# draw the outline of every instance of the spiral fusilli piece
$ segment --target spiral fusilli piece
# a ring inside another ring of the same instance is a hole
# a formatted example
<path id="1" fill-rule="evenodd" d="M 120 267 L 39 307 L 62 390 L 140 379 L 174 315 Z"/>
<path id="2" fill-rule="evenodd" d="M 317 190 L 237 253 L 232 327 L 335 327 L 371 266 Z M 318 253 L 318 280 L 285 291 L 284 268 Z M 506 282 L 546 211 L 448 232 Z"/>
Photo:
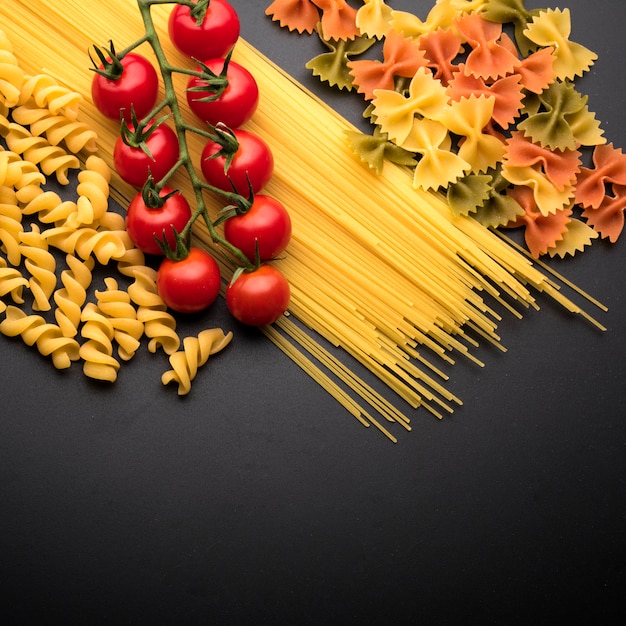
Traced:
<path id="1" fill-rule="evenodd" d="M 54 255 L 48 250 L 48 244 L 37 225 L 33 224 L 30 231 L 25 231 L 20 234 L 20 252 L 24 260 L 25 268 L 30 274 L 29 287 L 34 299 L 32 306 L 34 311 L 47 311 L 51 309 L 50 299 L 57 285 L 56 270 L 56 261 Z"/>
<path id="2" fill-rule="evenodd" d="M 206 363 L 210 356 L 224 349 L 230 342 L 232 338 L 232 332 L 225 333 L 220 329 L 215 329 L 207 329 L 199 333 L 197 337 L 186 337 L 183 341 L 183 349 L 170 355 L 169 360 L 172 369 L 165 372 L 162 376 L 162 383 L 166 385 L 175 381 L 178 385 L 178 395 L 187 395 L 191 388 L 191 383 L 196 376 L 200 367 Z"/>
<path id="3" fill-rule="evenodd" d="M 26 128 L 16 123 L 11 123 L 5 139 L 9 149 L 23 156 L 24 160 L 29 161 L 39 167 L 44 175 L 49 176 L 54 174 L 59 183 L 65 185 L 69 184 L 69 177 L 68 173 L 70 169 L 77 169 L 81 166 L 77 156 L 68 152 L 60 146 L 54 146 L 44 137 L 34 135 Z"/>
<path id="4" fill-rule="evenodd" d="M 81 316 L 82 325 L 81 336 L 85 341 L 80 346 L 79 355 L 83 362 L 83 371 L 88 377 L 104 381 L 115 382 L 121 364 L 113 355 L 114 328 L 107 318 L 94 303 L 88 302 L 83 309 Z"/>
<path id="5" fill-rule="evenodd" d="M 58 369 L 65 369 L 71 366 L 72 362 L 79 359 L 79 345 L 77 341 L 71 338 L 65 337 L 57 325 L 49 323 L 40 315 L 35 314 L 29 315 L 16 306 L 8 305 L 5 312 L 5 319 L 0 322 L 0 331 L 7 336 L 13 337 L 20 336 L 27 345 L 31 346 L 35 345 L 42 355 L 51 357 L 54 365 Z"/>
<path id="6" fill-rule="evenodd" d="M 108 276 L 105 280 L 106 289 L 96 291 L 97 303 L 99 309 L 108 319 L 114 331 L 113 337 L 118 346 L 118 357 L 126 362 L 133 357 L 140 345 L 140 340 L 144 332 L 144 325 L 137 317 L 137 313 L 131 302 L 130 295 L 119 288 L 116 280 Z"/>
<path id="7" fill-rule="evenodd" d="M 87 290 L 92 281 L 92 271 L 95 263 L 93 258 L 83 261 L 72 255 L 66 255 L 67 268 L 61 272 L 60 280 L 63 286 L 54 292 L 54 301 L 56 305 L 55 318 L 64 336 L 73 337 L 77 335 L 81 320 L 81 313 L 87 297 Z"/>

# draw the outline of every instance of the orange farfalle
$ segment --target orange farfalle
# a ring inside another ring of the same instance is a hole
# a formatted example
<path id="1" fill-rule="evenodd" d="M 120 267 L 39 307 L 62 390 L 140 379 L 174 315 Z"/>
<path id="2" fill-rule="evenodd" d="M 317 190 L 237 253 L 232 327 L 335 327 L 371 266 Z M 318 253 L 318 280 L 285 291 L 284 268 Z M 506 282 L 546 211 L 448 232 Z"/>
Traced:
<path id="1" fill-rule="evenodd" d="M 515 119 L 519 115 L 524 97 L 519 75 L 515 74 L 497 80 L 488 85 L 482 78 L 468 75 L 461 64 L 458 71 L 448 87 L 448 92 L 451 100 L 457 101 L 464 97 L 484 95 L 488 97 L 493 96 L 495 100 L 493 119 L 500 127 L 506 129 Z"/>
<path id="2" fill-rule="evenodd" d="M 396 76 L 412 78 L 419 68 L 426 65 L 426 60 L 415 39 L 405 37 L 394 31 L 390 31 L 385 38 L 383 46 L 383 61 L 367 60 L 349 61 L 347 65 L 353 78 L 353 83 L 357 88 L 358 92 L 363 94 L 366 100 L 373 100 L 375 89 L 393 90 L 395 85 L 394 80 Z"/>
<path id="3" fill-rule="evenodd" d="M 506 142 L 505 160 L 508 167 L 534 167 L 539 165 L 550 182 L 560 191 L 567 189 L 574 183 L 580 170 L 581 154 L 579 150 L 551 150 L 533 142 L 525 136 L 522 131 L 514 131 Z"/>
<path id="4" fill-rule="evenodd" d="M 456 58 L 463 50 L 462 41 L 454 31 L 450 29 L 442 29 L 422 35 L 419 39 L 419 46 L 423 50 L 428 66 L 433 70 L 435 77 L 441 81 L 444 86 L 448 85 L 452 79 L 454 74 L 458 71 L 458 67 L 454 62 Z"/>
<path id="5" fill-rule="evenodd" d="M 352 7 L 344 0 L 311 0 L 313 4 L 322 10 L 321 26 L 324 38 L 328 40 L 349 40 L 353 39 L 360 34 L 356 21 L 357 9 Z"/>
<path id="6" fill-rule="evenodd" d="M 511 197 L 524 209 L 525 214 L 518 218 L 515 223 L 509 225 L 509 227 L 525 227 L 524 238 L 529 251 L 534 258 L 538 258 L 556 246 L 558 242 L 562 240 L 567 230 L 567 226 L 571 219 L 572 210 L 568 208 L 544 216 L 537 208 L 533 192 L 529 187 L 514 187 L 507 190 L 507 196 Z"/>
<path id="7" fill-rule="evenodd" d="M 281 27 L 286 27 L 291 31 L 295 30 L 300 33 L 306 32 L 310 34 L 315 30 L 320 18 L 319 12 L 315 5 L 309 0 L 274 0 L 265 11 L 266 15 L 270 16 L 274 21 L 278 21 Z"/>
<path id="8" fill-rule="evenodd" d="M 576 183 L 575 201 L 585 208 L 599 208 L 604 201 L 608 185 L 626 185 L 626 158 L 621 149 L 615 148 L 612 143 L 596 146 L 593 153 L 593 168 L 581 168 Z"/>
<path id="9" fill-rule="evenodd" d="M 556 72 L 554 69 L 554 63 L 556 59 L 553 48 L 549 47 L 540 49 L 522 60 L 520 66 L 515 70 L 522 78 L 522 84 L 525 89 L 534 93 L 539 94 L 555 81 L 556 77 Z"/>
<path id="10" fill-rule="evenodd" d="M 513 73 L 521 63 L 517 55 L 512 52 L 509 47 L 500 43 L 502 36 L 502 25 L 494 22 L 486 21 L 480 14 L 475 13 L 464 16 L 456 21 L 457 28 L 461 35 L 472 48 L 466 59 L 466 73 L 489 80 L 495 79 Z"/>
<path id="11" fill-rule="evenodd" d="M 614 195 L 605 195 L 600 205 L 596 208 L 584 208 L 582 215 L 586 220 L 588 225 L 592 227 L 602 238 L 608 238 L 611 243 L 615 243 L 623 231 L 625 218 L 624 213 L 626 209 L 626 186 L 622 185 L 613 185 L 612 190 Z"/>

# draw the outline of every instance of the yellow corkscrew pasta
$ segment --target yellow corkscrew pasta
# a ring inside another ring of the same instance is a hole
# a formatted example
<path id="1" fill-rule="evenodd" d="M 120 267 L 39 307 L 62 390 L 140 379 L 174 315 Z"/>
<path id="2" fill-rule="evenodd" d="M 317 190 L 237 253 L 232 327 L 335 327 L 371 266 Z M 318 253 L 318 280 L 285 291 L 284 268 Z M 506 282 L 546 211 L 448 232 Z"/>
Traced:
<path id="1" fill-rule="evenodd" d="M 120 368 L 120 363 L 113 355 L 114 328 L 108 319 L 93 302 L 87 302 L 82 311 L 81 316 L 82 325 L 81 330 L 81 337 L 86 340 L 80 345 L 79 355 L 83 362 L 83 370 L 86 376 L 102 381 L 113 382 L 117 379 L 117 375 Z"/>
<path id="2" fill-rule="evenodd" d="M 65 337 L 57 325 L 49 323 L 40 315 L 33 314 L 29 315 L 16 306 L 8 305 L 5 311 L 5 317 L 0 323 L 0 332 L 11 337 L 20 336 L 27 345 L 31 346 L 35 345 L 42 355 L 51 357 L 54 365 L 58 369 L 65 369 L 70 367 L 71 363 L 79 359 L 79 343 L 72 338 Z"/>
<path id="3" fill-rule="evenodd" d="M 131 303 L 130 294 L 118 288 L 118 283 L 112 276 L 105 279 L 106 290 L 96 290 L 97 305 L 101 313 L 107 317 L 113 329 L 113 338 L 118 346 L 118 355 L 121 360 L 128 361 L 133 357 L 140 345 L 140 340 L 144 332 L 144 325 L 137 317 L 137 312 Z"/>
<path id="4" fill-rule="evenodd" d="M 61 272 L 60 279 L 63 287 L 55 291 L 53 295 L 56 306 L 55 313 L 55 318 L 64 336 L 73 337 L 77 335 L 81 320 L 81 313 L 87 297 L 87 290 L 92 280 L 92 271 L 95 264 L 93 257 L 84 261 L 69 253 L 66 257 L 67 268 Z"/>
<path id="5" fill-rule="evenodd" d="M 47 242 L 36 224 L 31 224 L 31 231 L 24 231 L 19 235 L 20 247 L 20 253 L 24 260 L 25 268 L 30 274 L 29 287 L 34 299 L 32 306 L 34 311 L 47 311 L 51 309 L 50 299 L 57 286 L 56 269 L 56 261 L 54 255 L 49 251 Z"/>
<path id="6" fill-rule="evenodd" d="M 178 383 L 178 395 L 187 395 L 191 389 L 191 383 L 196 376 L 199 368 L 207 362 L 210 356 L 224 349 L 232 339 L 232 332 L 225 333 L 220 329 L 207 329 L 200 332 L 197 337 L 184 337 L 183 342 L 183 350 L 175 352 L 168 357 L 172 369 L 165 372 L 162 376 L 163 385 L 173 382 Z"/>

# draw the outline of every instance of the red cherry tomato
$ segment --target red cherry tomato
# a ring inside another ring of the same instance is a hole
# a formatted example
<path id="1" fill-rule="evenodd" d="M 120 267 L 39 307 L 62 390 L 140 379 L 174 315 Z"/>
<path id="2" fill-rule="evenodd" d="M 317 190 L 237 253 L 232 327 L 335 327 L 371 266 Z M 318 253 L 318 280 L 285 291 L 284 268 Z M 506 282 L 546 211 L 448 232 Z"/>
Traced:
<path id="1" fill-rule="evenodd" d="M 159 124 L 151 133 L 145 141 L 150 155 L 145 152 L 142 147 L 129 145 L 119 136 L 116 141 L 113 156 L 115 169 L 124 181 L 136 187 L 142 187 L 145 183 L 150 172 L 156 183 L 161 181 L 178 161 L 180 152 L 178 139 L 174 130 L 166 124 Z"/>
<path id="2" fill-rule="evenodd" d="M 284 313 L 288 307 L 290 299 L 290 289 L 289 284 L 282 272 L 272 265 L 265 264 L 252 271 L 239 274 L 228 286 L 226 292 L 226 304 L 230 312 L 238 321 L 251 326 L 263 326 L 276 322 Z"/>
<path id="3" fill-rule="evenodd" d="M 242 251 L 254 263 L 258 244 L 259 261 L 269 261 L 284 251 L 290 239 L 292 229 L 289 213 L 279 201 L 267 195 L 258 194 L 254 197 L 251 207 L 247 212 L 228 218 L 224 223 L 224 236 L 227 241 Z"/>
<path id="4" fill-rule="evenodd" d="M 225 171 L 229 155 L 218 142 L 210 140 L 206 143 L 201 155 L 201 170 L 206 180 L 210 185 L 226 191 L 232 191 L 233 187 L 241 195 L 248 197 L 250 183 L 253 193 L 260 191 L 267 183 L 273 174 L 274 162 L 273 155 L 267 143 L 257 135 L 242 129 L 234 129 L 232 132 L 239 145 Z"/>
<path id="5" fill-rule="evenodd" d="M 121 60 L 120 76 L 114 80 L 97 73 L 92 80 L 91 90 L 93 102 L 98 110 L 108 118 L 120 120 L 121 113 L 128 122 L 131 118 L 131 107 L 133 108 L 138 120 L 144 118 L 154 107 L 158 98 L 159 83 L 157 73 L 155 69 L 148 59 L 136 53 L 127 53 Z"/>
<path id="6" fill-rule="evenodd" d="M 216 77 L 225 77 L 227 82 L 226 87 L 220 88 L 197 76 L 193 76 L 188 80 L 186 95 L 189 106 L 192 112 L 201 120 L 215 126 L 220 122 L 233 129 L 242 125 L 250 119 L 257 108 L 259 97 L 258 86 L 255 79 L 247 69 L 235 62 L 229 60 L 224 71 L 225 62 L 224 58 L 212 58 L 203 63 Z M 202 71 L 202 67 L 197 67 L 196 71 Z M 207 96 L 210 100 L 204 100 Z"/>
<path id="7" fill-rule="evenodd" d="M 163 255 L 162 249 L 154 237 L 158 237 L 162 242 L 164 238 L 172 251 L 176 248 L 176 241 L 173 229 L 179 233 L 185 228 L 192 214 L 190 206 L 183 194 L 167 187 L 163 187 L 158 194 L 166 200 L 161 206 L 153 207 L 147 205 L 142 192 L 138 192 L 131 201 L 128 207 L 126 215 L 126 229 L 133 243 L 145 253 L 155 255 Z"/>
<path id="8" fill-rule="evenodd" d="M 172 260 L 166 257 L 162 261 L 157 272 L 157 291 L 167 306 L 173 310 L 182 313 L 193 313 L 201 311 L 209 307 L 216 299 L 219 293 L 221 282 L 218 264 L 210 254 L 202 249 L 191 247 L 188 256 L 181 260 Z"/>
<path id="9" fill-rule="evenodd" d="M 226 56 L 234 46 L 240 36 L 240 22 L 236 11 L 226 0 L 211 0 L 201 23 L 197 24 L 197 19 L 192 12 L 191 7 L 180 4 L 176 5 L 171 12 L 168 23 L 168 30 L 171 41 L 180 52 L 193 59 L 203 59 Z"/>

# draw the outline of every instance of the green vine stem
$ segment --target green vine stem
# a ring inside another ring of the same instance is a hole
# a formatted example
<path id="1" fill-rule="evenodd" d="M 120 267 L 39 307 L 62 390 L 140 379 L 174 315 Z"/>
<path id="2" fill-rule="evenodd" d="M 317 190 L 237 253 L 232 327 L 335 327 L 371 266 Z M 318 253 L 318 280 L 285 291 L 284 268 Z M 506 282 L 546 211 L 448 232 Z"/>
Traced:
<path id="1" fill-rule="evenodd" d="M 208 0 L 200 0 L 196 3 L 189 0 L 137 0 L 144 26 L 145 34 L 116 55 L 120 58 L 147 42 L 150 45 L 158 63 L 164 86 L 165 96 L 144 119 L 148 121 L 165 109 L 169 108 L 179 143 L 180 157 L 177 163 L 163 179 L 156 184 L 157 191 L 164 186 L 167 180 L 180 168 L 184 167 L 188 175 L 194 191 L 196 207 L 187 225 L 177 236 L 177 240 L 188 241 L 194 224 L 201 216 L 207 227 L 212 240 L 228 251 L 244 269 L 253 269 L 253 265 L 242 251 L 225 240 L 217 231 L 215 227 L 223 219 L 213 223 L 209 215 L 203 194 L 204 190 L 221 195 L 229 204 L 237 206 L 246 206 L 250 201 L 239 194 L 222 190 L 207 183 L 200 178 L 192 162 L 187 141 L 187 133 L 192 132 L 211 140 L 212 134 L 208 131 L 189 124 L 185 121 L 177 98 L 173 81 L 173 75 L 178 73 L 207 79 L 205 72 L 171 65 L 165 53 L 155 27 L 151 11 L 152 5 L 175 4 L 187 6 L 194 9 L 194 13 L 200 20 L 204 13 L 199 5 L 204 5 L 204 12 L 208 6 Z"/>

